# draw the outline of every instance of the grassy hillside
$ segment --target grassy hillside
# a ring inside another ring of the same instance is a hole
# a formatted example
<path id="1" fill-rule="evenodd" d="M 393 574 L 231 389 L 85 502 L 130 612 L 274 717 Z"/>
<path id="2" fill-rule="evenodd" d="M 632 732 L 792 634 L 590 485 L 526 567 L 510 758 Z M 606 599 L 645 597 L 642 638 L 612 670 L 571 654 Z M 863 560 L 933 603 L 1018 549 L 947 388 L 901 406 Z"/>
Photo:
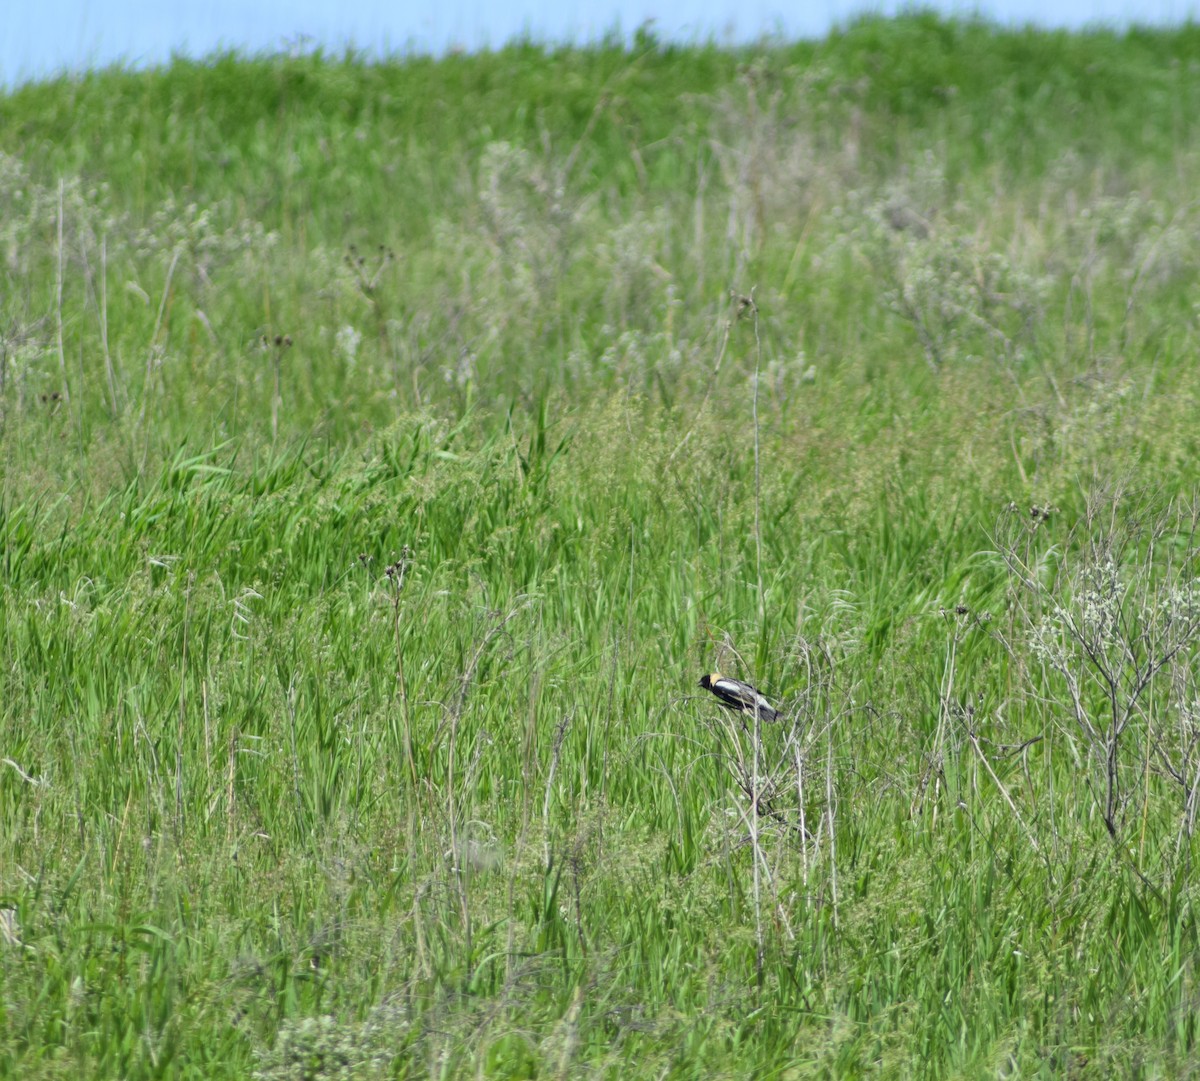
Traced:
<path id="1" fill-rule="evenodd" d="M 822 41 L 737 51 L 656 43 L 369 63 L 354 57 L 216 58 L 26 86 L 0 100 L 0 1074 L 23 1078 L 644 1077 L 1180 1077 L 1200 1066 L 1195 816 L 1200 798 L 1200 546 L 1197 542 L 1200 30 L 1044 34 L 918 15 L 856 23 Z M 782 711 L 777 725 L 725 712 L 696 683 L 714 668 L 756 683 Z"/>

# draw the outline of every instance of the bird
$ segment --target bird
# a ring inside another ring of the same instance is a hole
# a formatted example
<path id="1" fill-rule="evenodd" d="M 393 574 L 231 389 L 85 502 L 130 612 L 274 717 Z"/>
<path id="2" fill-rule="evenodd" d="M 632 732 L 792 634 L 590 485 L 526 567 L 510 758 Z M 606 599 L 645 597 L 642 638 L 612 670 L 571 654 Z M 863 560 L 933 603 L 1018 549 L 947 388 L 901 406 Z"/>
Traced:
<path id="1" fill-rule="evenodd" d="M 713 672 L 702 676 L 698 684 L 716 696 L 721 705 L 729 709 L 754 716 L 756 712 L 761 720 L 771 722 L 778 719 L 778 712 L 758 690 L 748 683 Z"/>

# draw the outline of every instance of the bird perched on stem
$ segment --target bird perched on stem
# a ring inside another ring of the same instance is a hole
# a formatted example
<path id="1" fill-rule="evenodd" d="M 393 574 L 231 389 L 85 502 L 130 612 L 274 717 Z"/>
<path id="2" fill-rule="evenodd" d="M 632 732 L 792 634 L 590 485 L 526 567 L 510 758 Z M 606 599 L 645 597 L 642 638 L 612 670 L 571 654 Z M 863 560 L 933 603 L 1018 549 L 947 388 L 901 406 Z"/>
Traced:
<path id="1" fill-rule="evenodd" d="M 756 688 L 745 682 L 714 672 L 701 677 L 699 685 L 716 696 L 721 705 L 729 709 L 754 716 L 756 714 L 764 721 L 772 722 L 778 719 L 778 712 Z"/>

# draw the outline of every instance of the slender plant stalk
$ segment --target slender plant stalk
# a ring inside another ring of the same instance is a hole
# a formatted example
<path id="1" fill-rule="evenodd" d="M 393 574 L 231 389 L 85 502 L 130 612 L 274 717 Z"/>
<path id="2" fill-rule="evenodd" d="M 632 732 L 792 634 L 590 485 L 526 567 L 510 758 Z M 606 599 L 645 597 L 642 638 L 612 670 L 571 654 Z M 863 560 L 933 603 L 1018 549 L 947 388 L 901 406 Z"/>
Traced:
<path id="1" fill-rule="evenodd" d="M 193 574 L 189 571 L 185 588 L 183 627 L 183 637 L 180 662 L 180 683 L 179 706 L 175 754 L 175 830 L 177 842 L 182 839 L 184 831 L 184 810 L 183 787 L 184 755 L 183 751 L 187 714 L 187 680 L 190 638 L 190 622 L 192 598 Z"/>
<path id="2" fill-rule="evenodd" d="M 101 343 L 105 361 L 106 377 L 111 402 L 112 418 L 116 419 L 119 409 L 116 374 L 109 346 L 108 319 L 108 299 L 107 288 L 108 272 L 107 249 L 107 235 L 101 237 L 100 255 L 101 259 L 99 318 L 100 319 Z"/>
<path id="3" fill-rule="evenodd" d="M 759 389 L 762 354 L 758 307 L 753 301 L 752 290 L 750 302 L 755 339 L 755 367 L 753 387 L 754 469 L 754 524 L 756 555 L 756 572 L 759 634 L 764 634 L 766 614 L 762 559 L 761 494 L 761 438 L 759 416 Z"/>
<path id="4" fill-rule="evenodd" d="M 71 395 L 65 359 L 63 307 L 64 269 L 64 181 L 60 178 L 58 190 L 56 268 L 56 294 L 55 317 L 56 339 L 63 399 L 70 408 Z"/>

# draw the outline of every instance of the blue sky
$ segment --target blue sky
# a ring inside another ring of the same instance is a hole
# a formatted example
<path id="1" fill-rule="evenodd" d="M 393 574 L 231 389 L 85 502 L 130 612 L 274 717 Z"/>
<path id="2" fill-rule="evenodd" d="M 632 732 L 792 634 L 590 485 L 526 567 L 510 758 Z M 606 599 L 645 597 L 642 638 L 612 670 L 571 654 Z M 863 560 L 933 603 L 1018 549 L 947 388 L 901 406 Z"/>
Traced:
<path id="1" fill-rule="evenodd" d="M 497 46 L 523 33 L 547 41 L 584 41 L 617 27 L 629 32 L 650 18 L 661 36 L 686 40 L 698 37 L 741 42 L 775 30 L 789 37 L 821 35 L 836 23 L 865 10 L 893 12 L 907 5 L 890 0 L 827 0 L 790 4 L 774 0 L 597 0 L 589 3 L 570 0 L 340 0 L 0 0 L 0 85 L 116 61 L 138 64 L 161 62 L 177 51 L 199 56 L 225 46 L 252 51 L 285 49 L 291 41 L 312 40 L 337 49 L 349 42 L 373 52 L 440 52 L 452 47 Z M 934 0 L 924 5 L 959 14 L 978 11 L 1001 22 L 1077 27 L 1097 22 L 1120 26 L 1131 21 L 1166 23 L 1197 17 L 1200 0 L 980 0 L 976 3 Z"/>

